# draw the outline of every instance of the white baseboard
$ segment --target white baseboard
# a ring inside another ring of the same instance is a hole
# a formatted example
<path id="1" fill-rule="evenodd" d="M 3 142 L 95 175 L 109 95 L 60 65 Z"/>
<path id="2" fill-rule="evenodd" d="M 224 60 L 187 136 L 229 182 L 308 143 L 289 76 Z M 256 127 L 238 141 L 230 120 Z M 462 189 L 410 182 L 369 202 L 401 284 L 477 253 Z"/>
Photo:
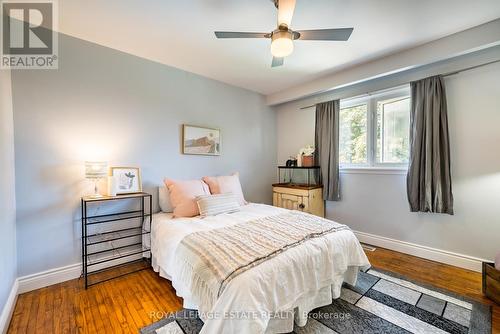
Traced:
<path id="1" fill-rule="evenodd" d="M 427 259 L 478 272 L 482 272 L 482 262 L 486 260 L 465 255 L 434 248 L 411 243 L 358 231 L 354 231 L 359 241 L 365 243 L 376 246 Z"/>
<path id="2" fill-rule="evenodd" d="M 79 278 L 82 273 L 82 263 L 75 263 L 67 266 L 56 268 L 41 272 L 21 277 L 18 278 L 19 284 L 18 292 L 19 294 L 27 292 L 52 285 L 74 279 Z M 117 265 L 121 263 L 142 258 L 142 254 L 133 254 L 133 255 L 93 266 L 92 270 L 97 270 L 105 268 L 108 266 Z M 100 260 L 108 260 L 113 258 L 113 255 L 101 257 Z M 135 252 L 131 251 L 129 252 L 133 253 Z"/>
<path id="3" fill-rule="evenodd" d="M 27 292 L 48 286 L 66 281 L 80 277 L 81 273 L 81 263 L 74 264 L 45 271 L 21 277 L 18 278 L 19 284 L 18 292 L 19 294 Z"/>
<path id="4" fill-rule="evenodd" d="M 18 293 L 18 280 L 16 279 L 13 284 L 11 291 L 0 315 L 0 334 L 4 334 L 7 332 L 9 324 L 13 314 L 17 299 Z"/>

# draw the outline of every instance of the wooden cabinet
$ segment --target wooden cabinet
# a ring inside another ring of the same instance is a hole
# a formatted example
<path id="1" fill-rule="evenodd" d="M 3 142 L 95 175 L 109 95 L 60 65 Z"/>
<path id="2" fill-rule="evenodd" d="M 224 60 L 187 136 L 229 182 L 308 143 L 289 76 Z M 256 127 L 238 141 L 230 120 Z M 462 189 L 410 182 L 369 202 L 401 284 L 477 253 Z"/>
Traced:
<path id="1" fill-rule="evenodd" d="M 483 292 L 486 296 L 494 301 L 500 305 L 500 271 L 494 268 L 494 263 L 483 262 Z"/>
<path id="2" fill-rule="evenodd" d="M 323 189 L 322 186 L 307 186 L 283 184 L 273 184 L 273 205 L 275 206 L 293 210 L 297 210 L 324 217 L 324 201 L 322 197 L 322 193 Z"/>

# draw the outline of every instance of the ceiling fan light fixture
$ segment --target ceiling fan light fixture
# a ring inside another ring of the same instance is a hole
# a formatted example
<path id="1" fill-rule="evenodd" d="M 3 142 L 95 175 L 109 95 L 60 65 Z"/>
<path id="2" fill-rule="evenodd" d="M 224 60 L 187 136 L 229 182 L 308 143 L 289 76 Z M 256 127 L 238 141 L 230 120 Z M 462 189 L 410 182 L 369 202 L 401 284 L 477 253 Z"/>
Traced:
<path id="1" fill-rule="evenodd" d="M 293 34 L 289 31 L 277 31 L 273 33 L 271 39 L 272 39 L 271 46 L 271 54 L 275 57 L 282 58 L 280 57 L 285 57 L 289 55 L 293 52 L 294 47 L 293 42 Z"/>
<path id="2" fill-rule="evenodd" d="M 271 39 L 271 53 L 274 57 L 270 66 L 275 67 L 282 66 L 284 62 L 284 58 L 290 55 L 294 50 L 294 40 L 309 41 L 347 41 L 350 37 L 354 28 L 320 29 L 295 31 L 290 28 L 296 4 L 296 0 L 271 0 L 278 10 L 278 20 L 276 30 L 269 33 L 255 32 L 215 31 L 216 38 L 226 39 L 224 38 L 262 38 Z"/>

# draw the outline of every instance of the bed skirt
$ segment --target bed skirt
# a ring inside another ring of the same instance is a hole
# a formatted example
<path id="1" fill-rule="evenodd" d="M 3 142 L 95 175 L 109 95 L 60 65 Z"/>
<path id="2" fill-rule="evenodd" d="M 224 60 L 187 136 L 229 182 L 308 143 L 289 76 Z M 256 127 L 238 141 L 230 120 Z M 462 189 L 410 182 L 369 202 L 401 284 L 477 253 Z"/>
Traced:
<path id="1" fill-rule="evenodd" d="M 294 323 L 301 327 L 307 325 L 308 314 L 316 308 L 331 304 L 332 300 L 340 297 L 342 284 L 345 282 L 351 285 L 355 285 L 359 269 L 363 270 L 368 268 L 352 267 L 348 267 L 347 271 L 343 275 L 336 278 L 334 283 L 317 290 L 312 290 L 297 298 L 295 303 L 290 309 L 284 310 L 279 310 L 280 314 L 270 318 L 266 331 L 266 333 L 283 333 L 292 332 L 294 327 Z M 189 295 L 183 295 L 183 308 L 190 309 L 198 310 L 198 306 L 192 301 Z M 154 271 L 159 273 L 160 276 L 171 281 L 171 277 L 166 272 L 162 270 L 153 256 L 152 263 Z M 200 318 L 205 321 L 202 316 L 200 313 Z"/>

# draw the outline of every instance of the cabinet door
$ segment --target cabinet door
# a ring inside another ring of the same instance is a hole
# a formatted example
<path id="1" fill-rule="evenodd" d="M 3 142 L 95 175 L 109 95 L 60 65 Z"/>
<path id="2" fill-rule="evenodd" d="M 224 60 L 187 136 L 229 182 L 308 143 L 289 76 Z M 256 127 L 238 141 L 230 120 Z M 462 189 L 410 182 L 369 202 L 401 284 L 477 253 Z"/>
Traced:
<path id="1" fill-rule="evenodd" d="M 309 208 L 308 198 L 299 195 L 280 193 L 273 193 L 273 205 L 276 206 L 291 210 L 297 210 L 301 211 L 308 212 Z"/>
<path id="2" fill-rule="evenodd" d="M 293 195 L 287 194 L 281 194 L 282 207 L 287 209 L 294 210 L 299 210 L 301 206 L 302 202 L 302 196 Z"/>

